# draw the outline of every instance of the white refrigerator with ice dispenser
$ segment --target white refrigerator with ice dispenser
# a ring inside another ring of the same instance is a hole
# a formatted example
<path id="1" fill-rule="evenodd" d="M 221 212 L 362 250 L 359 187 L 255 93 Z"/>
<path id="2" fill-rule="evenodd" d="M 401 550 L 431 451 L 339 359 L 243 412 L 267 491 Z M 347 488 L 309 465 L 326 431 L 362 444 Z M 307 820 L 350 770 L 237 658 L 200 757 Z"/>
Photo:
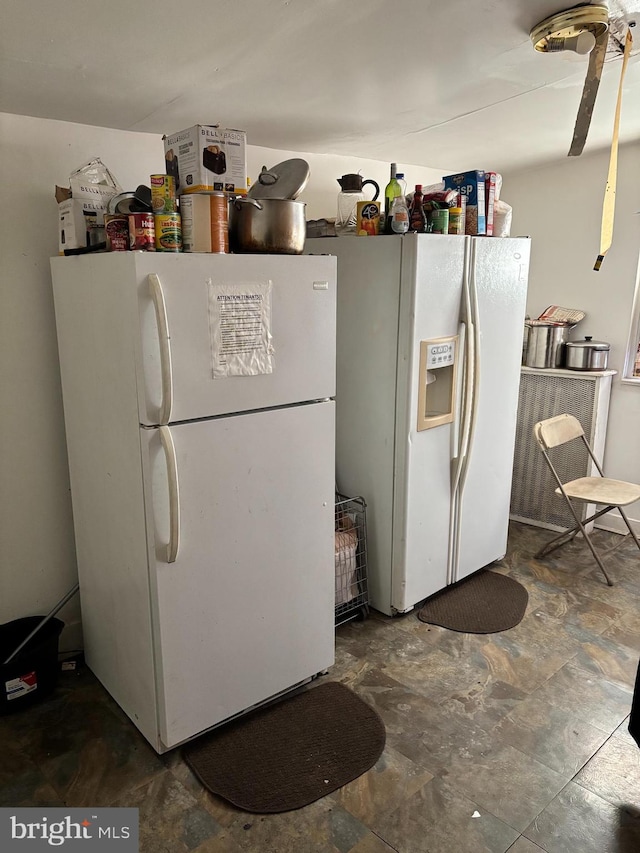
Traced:
<path id="1" fill-rule="evenodd" d="M 389 615 L 409 610 L 424 599 L 502 557 L 506 553 L 510 496 L 530 247 L 529 238 L 475 238 L 459 236 L 410 234 L 402 236 L 324 238 L 307 241 L 306 252 L 335 254 L 338 261 L 336 467 L 339 488 L 347 493 L 363 495 L 367 503 L 368 568 L 371 605 Z"/>
<path id="2" fill-rule="evenodd" d="M 336 263 L 334 258 L 191 255 L 127 252 L 51 260 L 86 656 L 90 668 L 159 753 L 165 751 L 314 677 L 334 663 L 334 438 Z"/>

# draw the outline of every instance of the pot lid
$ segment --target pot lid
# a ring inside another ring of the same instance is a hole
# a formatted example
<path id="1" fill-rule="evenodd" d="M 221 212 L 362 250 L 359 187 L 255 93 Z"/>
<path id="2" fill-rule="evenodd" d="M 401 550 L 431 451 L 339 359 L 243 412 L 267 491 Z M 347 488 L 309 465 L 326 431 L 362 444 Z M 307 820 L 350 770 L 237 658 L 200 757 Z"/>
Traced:
<path id="1" fill-rule="evenodd" d="M 606 351 L 610 350 L 610 344 L 606 342 L 596 341 L 592 340 L 591 336 L 586 336 L 584 340 L 576 341 L 570 341 L 566 343 L 566 347 L 579 348 L 586 348 L 596 350 Z"/>
<path id="2" fill-rule="evenodd" d="M 295 199 L 304 189 L 308 181 L 310 173 L 309 164 L 302 158 L 293 158 L 284 161 L 269 169 L 263 166 L 257 180 L 250 188 L 247 194 L 251 197 L 258 199 L 276 198 L 283 199 Z"/>

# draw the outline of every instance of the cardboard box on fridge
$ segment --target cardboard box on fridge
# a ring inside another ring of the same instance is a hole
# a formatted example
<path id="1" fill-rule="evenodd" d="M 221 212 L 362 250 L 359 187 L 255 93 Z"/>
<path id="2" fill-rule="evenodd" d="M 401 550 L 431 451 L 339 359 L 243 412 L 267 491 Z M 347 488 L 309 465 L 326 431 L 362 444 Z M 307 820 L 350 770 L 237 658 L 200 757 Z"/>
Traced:
<path id="1" fill-rule="evenodd" d="M 445 189 L 454 189 L 459 191 L 461 195 L 466 196 L 465 233 L 472 236 L 481 236 L 486 234 L 485 187 L 485 172 L 481 170 L 473 170 L 468 172 L 445 176 L 443 178 Z"/>
<path id="2" fill-rule="evenodd" d="M 246 135 L 244 131 L 213 126 L 196 125 L 183 131 L 163 137 L 164 143 L 166 173 L 174 177 L 178 194 L 212 191 L 221 191 L 237 194 L 245 194 L 247 190 Z"/>
<path id="3" fill-rule="evenodd" d="M 107 209 L 108 202 L 114 193 L 114 189 L 97 185 L 89 185 L 84 193 L 77 187 L 72 194 L 70 190 L 56 186 L 55 195 L 58 205 L 59 231 L 59 254 L 64 254 L 64 250 L 82 248 L 101 242 L 104 238 L 104 215 Z"/>
<path id="4" fill-rule="evenodd" d="M 497 184 L 497 173 L 488 171 L 485 174 L 485 199 L 486 221 L 486 236 L 493 236 L 494 232 L 494 210 L 496 198 Z"/>

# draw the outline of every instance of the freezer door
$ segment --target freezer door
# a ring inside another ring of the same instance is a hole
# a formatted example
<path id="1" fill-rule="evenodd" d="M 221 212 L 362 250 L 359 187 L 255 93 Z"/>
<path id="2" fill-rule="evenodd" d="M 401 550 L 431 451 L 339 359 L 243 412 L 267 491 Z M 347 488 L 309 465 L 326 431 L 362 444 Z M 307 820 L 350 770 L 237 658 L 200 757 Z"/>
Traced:
<path id="1" fill-rule="evenodd" d="M 526 238 L 501 239 L 491 238 L 475 238 L 475 273 L 478 339 L 477 378 L 466 477 L 462 483 L 458 532 L 459 558 L 455 580 L 459 580 L 506 554 L 511 485 L 521 361 L 523 324 L 525 313 L 530 247 L 530 240 Z"/>
<path id="2" fill-rule="evenodd" d="M 331 257 L 190 254 L 172 255 L 137 253 L 135 265 L 138 293 L 140 335 L 136 353 L 140 422 L 148 426 L 333 397 L 335 392 L 336 259 Z M 234 346 L 261 323 L 265 338 L 270 334 L 270 367 L 244 353 L 243 368 L 249 364 L 249 375 L 220 375 L 220 361 L 232 341 Z M 225 313 L 224 327 L 217 321 L 219 298 L 250 294 L 270 287 L 270 307 L 264 299 L 264 314 Z"/>
<path id="3" fill-rule="evenodd" d="M 151 565 L 152 607 L 160 737 L 168 749 L 333 665 L 334 644 L 334 402 L 324 402 L 141 431 Z"/>
<path id="4" fill-rule="evenodd" d="M 425 353 L 425 342 L 455 340 L 460 334 L 460 305 L 464 268 L 465 240 L 461 237 L 434 235 L 407 235 L 403 238 L 401 295 L 397 368 L 396 432 L 393 530 L 392 609 L 404 612 L 446 586 L 448 573 L 451 469 L 451 459 L 456 426 L 451 418 L 435 418 L 437 425 L 426 429 L 422 428 L 425 402 L 425 381 L 435 379 L 427 388 L 426 402 L 437 396 L 440 404 L 448 395 L 440 391 L 452 378 L 457 364 L 444 363 L 428 370 L 421 369 L 421 358 Z M 457 362 L 463 358 L 459 338 L 454 354 Z"/>

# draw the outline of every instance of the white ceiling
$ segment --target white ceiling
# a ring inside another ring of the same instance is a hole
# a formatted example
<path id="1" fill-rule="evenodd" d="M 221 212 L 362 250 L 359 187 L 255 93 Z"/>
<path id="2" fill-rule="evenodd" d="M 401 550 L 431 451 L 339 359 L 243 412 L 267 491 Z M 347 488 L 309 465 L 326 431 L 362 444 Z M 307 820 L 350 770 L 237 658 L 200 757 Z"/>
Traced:
<path id="1" fill-rule="evenodd" d="M 216 123 L 246 130 L 249 144 L 296 151 L 339 154 L 449 168 L 491 168 L 502 170 L 567 154 L 589 58 L 570 54 L 546 55 L 534 52 L 528 33 L 539 20 L 571 5 L 571 0 L 265 0 L 110 0 L 106 4 L 81 0 L 0 0 L 0 111 L 136 131 L 172 133 L 196 123 Z M 625 20 L 638 20 L 636 45 L 627 71 L 620 141 L 640 139 L 640 0 L 611 0 L 609 7 L 623 33 Z M 614 45 L 608 56 L 586 151 L 601 147 L 610 141 L 621 62 Z"/>

